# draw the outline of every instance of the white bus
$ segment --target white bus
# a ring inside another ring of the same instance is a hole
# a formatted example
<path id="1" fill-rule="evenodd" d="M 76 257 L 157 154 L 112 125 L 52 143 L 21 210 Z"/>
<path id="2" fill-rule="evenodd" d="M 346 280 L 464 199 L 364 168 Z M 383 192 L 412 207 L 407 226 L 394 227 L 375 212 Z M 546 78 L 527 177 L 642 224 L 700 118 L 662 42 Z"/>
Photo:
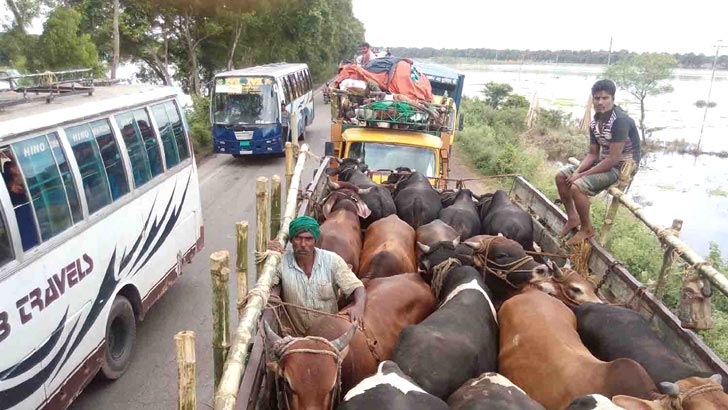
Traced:
<path id="1" fill-rule="evenodd" d="M 274 63 L 216 74 L 210 107 L 214 152 L 231 154 L 237 157 L 247 154 L 279 154 L 284 152 L 285 142 L 291 141 L 297 144 L 298 139 L 305 139 L 305 128 L 314 121 L 313 84 L 307 64 Z"/>
<path id="2" fill-rule="evenodd" d="M 4 181 L 0 186 L 0 409 L 65 409 L 99 370 L 110 380 L 120 377 L 131 361 L 137 323 L 181 274 L 181 269 L 203 245 L 204 236 L 197 171 L 182 109 L 172 88 L 145 86 L 96 87 L 93 94 L 58 97 L 52 103 L 31 102 L 0 111 L 0 168 Z"/>

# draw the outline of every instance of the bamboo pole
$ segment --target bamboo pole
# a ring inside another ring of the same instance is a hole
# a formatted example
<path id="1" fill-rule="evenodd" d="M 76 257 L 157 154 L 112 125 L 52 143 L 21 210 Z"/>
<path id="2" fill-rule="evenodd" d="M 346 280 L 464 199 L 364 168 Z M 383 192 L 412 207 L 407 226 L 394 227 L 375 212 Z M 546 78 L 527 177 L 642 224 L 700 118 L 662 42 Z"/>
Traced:
<path id="1" fill-rule="evenodd" d="M 196 410 L 196 368 L 195 345 L 195 333 L 191 331 L 181 331 L 174 336 L 176 348 L 176 359 L 178 366 L 178 410 Z"/>
<path id="2" fill-rule="evenodd" d="M 236 223 L 236 267 L 237 289 L 237 303 L 238 321 L 241 318 L 244 301 L 249 289 L 248 276 L 248 254 L 247 250 L 248 246 L 248 221 L 243 221 Z"/>
<path id="3" fill-rule="evenodd" d="M 270 232 L 272 234 L 277 234 L 280 228 L 281 214 L 281 179 L 279 175 L 273 175 L 271 179 L 271 215 L 270 219 L 271 223 Z"/>
<path id="4" fill-rule="evenodd" d="M 599 239 L 599 243 L 603 246 L 605 245 L 617 214 L 620 202 L 613 198 L 610 202 L 600 234 Z M 630 182 L 634 167 L 633 163 L 628 163 L 624 165 L 620 171 L 619 179 L 616 185 L 617 189 L 623 192 Z"/>
<path id="5" fill-rule="evenodd" d="M 709 264 L 698 254 L 690 247 L 674 235 L 668 230 L 650 219 L 642 207 L 629 199 L 625 193 L 615 187 L 610 187 L 607 192 L 615 198 L 651 230 L 656 234 L 661 243 L 667 246 L 672 246 L 681 258 L 690 265 L 694 267 L 698 272 L 706 278 L 724 295 L 728 296 L 728 278 Z M 568 162 L 578 165 L 579 161 L 574 158 L 570 158 Z"/>
<path id="6" fill-rule="evenodd" d="M 224 364 L 230 344 L 229 307 L 229 278 L 230 274 L 229 263 L 229 251 L 218 251 L 210 255 L 210 270 L 212 278 L 213 290 L 213 353 L 214 383 L 215 389 L 219 382 Z"/>
<path id="7" fill-rule="evenodd" d="M 664 288 L 666 280 L 666 276 L 670 269 L 676 258 L 674 248 L 670 246 L 666 246 L 665 252 L 663 256 L 663 261 L 655 287 L 654 294 L 658 300 L 662 300 L 665 290 Z M 678 237 L 682 227 L 683 221 L 680 219 L 674 219 L 672 223 L 671 229 L 676 237 Z"/>
<path id="8" fill-rule="evenodd" d="M 214 410 L 234 410 L 239 387 L 242 377 L 248 352 L 248 346 L 251 342 L 255 334 L 261 313 L 267 302 L 271 288 L 273 276 L 280 261 L 280 255 L 273 253 L 268 256 L 264 263 L 263 270 L 254 289 L 252 290 L 235 333 L 220 383 L 215 395 L 214 404 Z M 284 215 L 281 222 L 281 228 L 275 238 L 284 246 L 288 240 L 288 227 L 296 212 L 296 200 L 307 155 L 299 155 L 286 198 Z M 308 145 L 304 144 L 301 148 L 302 153 L 308 152 Z"/>
<path id="9" fill-rule="evenodd" d="M 293 147 L 290 142 L 286 142 L 285 147 L 285 159 L 286 169 L 285 173 L 286 183 L 286 190 L 289 190 L 291 186 L 291 182 L 294 171 L 294 158 Z"/>
<path id="10" fill-rule="evenodd" d="M 267 243 L 270 238 L 270 227 L 269 223 L 270 201 L 268 187 L 268 178 L 264 177 L 258 177 L 256 180 L 256 254 L 261 254 L 267 250 Z M 257 279 L 261 276 L 264 264 L 262 261 L 257 264 Z"/>

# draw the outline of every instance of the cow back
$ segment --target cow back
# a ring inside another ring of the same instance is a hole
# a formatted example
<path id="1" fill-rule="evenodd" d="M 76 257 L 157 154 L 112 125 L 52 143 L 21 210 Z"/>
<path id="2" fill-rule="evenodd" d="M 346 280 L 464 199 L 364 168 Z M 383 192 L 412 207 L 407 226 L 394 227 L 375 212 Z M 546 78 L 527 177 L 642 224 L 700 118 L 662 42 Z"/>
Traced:
<path id="1" fill-rule="evenodd" d="M 496 235 L 500 234 L 519 243 L 526 250 L 533 250 L 533 236 L 534 234 L 533 221 L 528 213 L 512 202 L 505 191 L 498 191 L 494 194 L 489 206 L 482 208 L 480 217 L 481 219 L 481 234 L 488 235 Z"/>
<path id="2" fill-rule="evenodd" d="M 359 218 L 355 213 L 345 210 L 338 210 L 331 213 L 327 219 L 320 227 L 320 248 L 331 251 L 342 257 L 347 264 L 351 265 L 354 273 L 358 272 L 359 262 L 362 246 L 361 230 Z"/>
<path id="3" fill-rule="evenodd" d="M 466 382 L 454 393 L 448 399 L 448 404 L 451 410 L 544 410 L 544 407 L 529 397 L 526 393 L 503 376 L 497 373 L 485 373 L 479 377 L 471 379 Z"/>
<path id="4" fill-rule="evenodd" d="M 374 278 L 390 276 L 398 274 L 416 271 L 415 246 L 415 230 L 395 215 L 391 215 L 370 225 L 366 230 L 363 247 L 360 258 L 359 273 L 359 278 Z"/>
<path id="5" fill-rule="evenodd" d="M 415 172 L 402 182 L 398 183 L 394 200 L 398 216 L 415 229 L 432 221 L 437 219 L 442 206 L 439 195 L 431 186 L 428 179 L 418 172 Z"/>
<path id="6" fill-rule="evenodd" d="M 481 229 L 481 222 L 475 204 L 472 199 L 472 193 L 468 190 L 461 190 L 458 194 L 453 204 L 440 210 L 438 218 L 456 230 L 462 239 L 470 238 L 479 234 Z"/>
<path id="7" fill-rule="evenodd" d="M 637 363 L 628 359 L 621 359 L 610 362 L 603 362 L 594 357 L 582 343 L 576 330 L 576 316 L 562 302 L 538 290 L 528 290 L 504 302 L 499 311 L 500 337 L 499 370 L 502 374 L 519 386 L 530 396 L 550 410 L 561 410 L 574 399 L 587 394 L 597 393 L 610 397 L 619 394 L 650 398 L 656 387 L 643 368 Z"/>

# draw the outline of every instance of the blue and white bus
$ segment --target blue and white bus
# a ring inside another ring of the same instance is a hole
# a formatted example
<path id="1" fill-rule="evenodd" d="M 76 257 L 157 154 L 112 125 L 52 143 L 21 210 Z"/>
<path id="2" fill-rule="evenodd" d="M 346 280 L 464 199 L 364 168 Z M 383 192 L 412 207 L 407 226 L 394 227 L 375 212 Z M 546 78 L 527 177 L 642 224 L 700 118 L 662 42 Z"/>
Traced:
<path id="1" fill-rule="evenodd" d="M 247 154 L 276 154 L 283 153 L 285 142 L 290 141 L 297 145 L 299 139 L 305 139 L 305 127 L 311 124 L 314 118 L 314 108 L 311 76 L 306 64 L 275 63 L 220 73 L 215 76 L 210 108 L 214 149 L 215 153 L 227 153 L 237 157 Z"/>

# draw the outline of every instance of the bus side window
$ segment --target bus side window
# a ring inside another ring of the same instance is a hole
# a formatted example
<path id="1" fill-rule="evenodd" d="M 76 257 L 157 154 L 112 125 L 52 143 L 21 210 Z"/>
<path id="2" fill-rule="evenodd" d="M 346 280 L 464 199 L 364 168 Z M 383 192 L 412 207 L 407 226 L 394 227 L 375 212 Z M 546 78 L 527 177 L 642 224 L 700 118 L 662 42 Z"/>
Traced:
<path id="1" fill-rule="evenodd" d="M 2 266 L 14 259 L 14 254 L 13 249 L 4 216 L 4 211 L 0 216 L 0 266 Z M 0 337 L 0 342 L 2 339 Z"/>
<path id="2" fill-rule="evenodd" d="M 12 144 L 12 147 L 25 180 L 30 194 L 30 201 L 35 212 L 35 216 L 40 232 L 40 240 L 45 241 L 60 233 L 70 227 L 73 223 L 65 186 L 57 164 L 54 158 L 50 144 L 46 135 L 33 138 Z M 18 221 L 19 227 L 22 222 Z M 25 228 L 20 228 L 22 232 Z"/>
<path id="3" fill-rule="evenodd" d="M 73 222 L 76 223 L 83 219 L 82 210 L 76 186 L 65 154 L 62 148 L 57 133 L 47 134 L 54 157 L 62 176 L 72 214 Z"/>
<path id="4" fill-rule="evenodd" d="M 28 250 L 39 244 L 37 227 L 30 200 L 27 194 L 27 188 L 20 169 L 13 153 L 9 147 L 4 147 L 0 152 L 0 160 L 3 178 L 8 190 L 20 233 L 23 250 Z"/>
<path id="5" fill-rule="evenodd" d="M 173 101 L 169 101 L 165 103 L 165 107 L 172 129 L 176 141 L 180 159 L 180 161 L 184 160 L 190 157 L 190 152 L 188 140 L 185 134 L 182 117 L 176 103 Z"/>
<path id="6" fill-rule="evenodd" d="M 164 151 L 167 167 L 168 169 L 177 165 L 180 161 L 180 157 L 175 139 L 174 133 L 171 122 L 169 118 L 164 103 L 152 106 L 152 113 L 158 127 Z"/>
<path id="7" fill-rule="evenodd" d="M 142 108 L 133 111 L 136 127 L 140 133 L 142 138 L 148 159 L 152 177 L 155 177 L 163 172 L 163 165 L 159 146 L 146 110 Z"/>
<path id="8" fill-rule="evenodd" d="M 313 87 L 312 82 L 310 75 L 310 71 L 306 70 L 304 72 L 306 78 L 307 88 L 307 92 L 309 92 L 311 91 Z"/>
<path id="9" fill-rule="evenodd" d="M 129 112 L 114 116 L 121 132 L 128 152 L 134 178 L 135 187 L 140 187 L 151 179 L 149 163 L 140 132 L 136 126 L 133 114 Z"/>
<path id="10" fill-rule="evenodd" d="M 112 202 L 112 198 L 109 185 L 109 181 L 101 154 L 99 146 L 93 135 L 90 124 L 86 123 L 77 126 L 69 127 L 64 130 L 71 145 L 74 156 L 77 162 L 82 179 L 88 207 L 89 214 L 94 213 Z"/>
<path id="11" fill-rule="evenodd" d="M 109 185 L 113 200 L 115 200 L 129 192 L 129 186 L 124 165 L 117 142 L 114 136 L 108 120 L 104 119 L 95 121 L 90 124 L 94 136 L 99 146 L 101 154 L 109 181 Z"/>

